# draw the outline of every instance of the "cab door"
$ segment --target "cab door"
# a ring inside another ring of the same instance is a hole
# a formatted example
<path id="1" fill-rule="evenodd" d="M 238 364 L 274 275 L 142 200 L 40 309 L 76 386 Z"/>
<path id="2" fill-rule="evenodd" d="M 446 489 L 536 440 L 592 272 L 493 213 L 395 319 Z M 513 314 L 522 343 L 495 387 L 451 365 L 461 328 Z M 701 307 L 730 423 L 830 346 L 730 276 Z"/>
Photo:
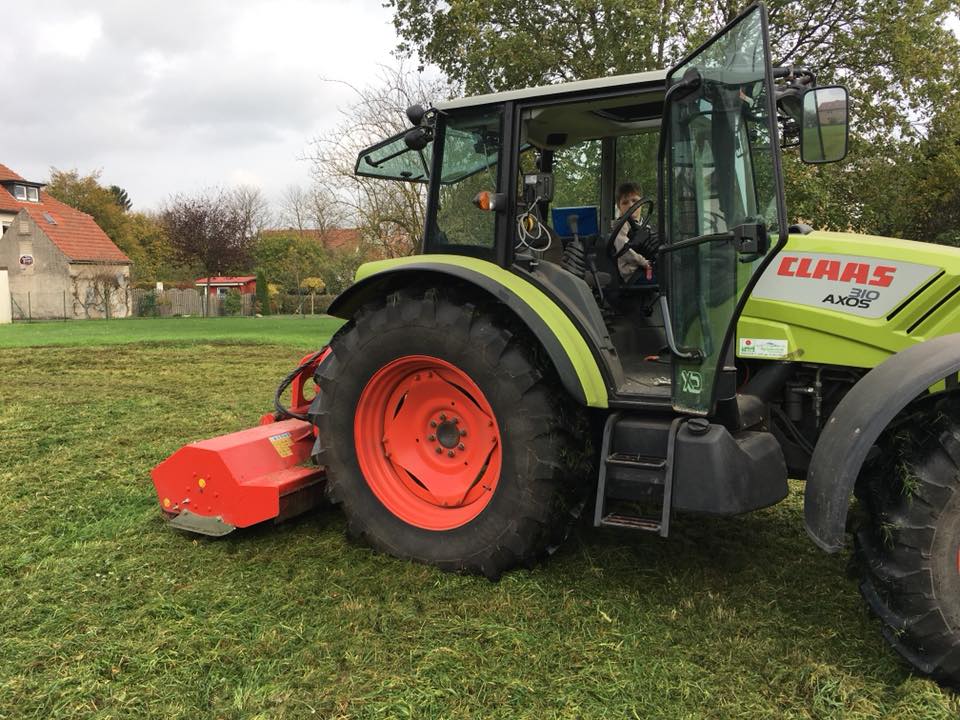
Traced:
<path id="1" fill-rule="evenodd" d="M 760 4 L 752 6 L 668 73 L 660 163 L 660 231 L 665 243 L 661 251 L 662 272 L 667 275 L 666 313 L 673 357 L 673 405 L 678 411 L 706 415 L 714 412 L 718 385 L 739 316 L 752 286 L 786 239 L 785 209 L 770 61 L 766 9 Z"/>

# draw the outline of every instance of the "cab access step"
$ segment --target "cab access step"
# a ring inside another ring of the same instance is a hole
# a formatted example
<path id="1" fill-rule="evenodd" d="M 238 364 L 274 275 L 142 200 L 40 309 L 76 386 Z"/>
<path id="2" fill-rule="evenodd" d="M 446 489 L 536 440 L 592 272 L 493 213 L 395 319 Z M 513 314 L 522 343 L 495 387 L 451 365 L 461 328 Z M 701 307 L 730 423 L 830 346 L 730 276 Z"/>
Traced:
<path id="1" fill-rule="evenodd" d="M 669 533 L 671 512 L 675 510 L 725 516 L 740 514 L 772 505 L 787 495 L 787 471 L 780 446 L 769 432 L 753 430 L 734 431 L 703 418 L 657 418 L 627 413 L 614 413 L 605 422 L 601 448 L 601 461 L 593 525 L 654 532 L 665 538 Z M 644 508 L 642 515 L 636 511 L 638 507 Z"/>

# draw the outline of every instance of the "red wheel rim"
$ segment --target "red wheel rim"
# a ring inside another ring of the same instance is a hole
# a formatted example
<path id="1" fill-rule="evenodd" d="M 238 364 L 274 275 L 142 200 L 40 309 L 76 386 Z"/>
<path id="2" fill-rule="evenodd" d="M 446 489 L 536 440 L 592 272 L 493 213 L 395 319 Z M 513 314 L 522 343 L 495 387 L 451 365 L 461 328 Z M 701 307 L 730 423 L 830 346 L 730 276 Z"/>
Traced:
<path id="1" fill-rule="evenodd" d="M 431 530 L 449 530 L 470 522 L 482 512 L 494 494 L 501 473 L 502 449 L 499 431 L 493 411 L 480 389 L 466 373 L 448 362 L 428 356 L 416 355 L 403 357 L 388 363 L 369 380 L 359 397 L 354 424 L 355 445 L 360 469 L 371 491 L 391 513 L 410 525 Z"/>

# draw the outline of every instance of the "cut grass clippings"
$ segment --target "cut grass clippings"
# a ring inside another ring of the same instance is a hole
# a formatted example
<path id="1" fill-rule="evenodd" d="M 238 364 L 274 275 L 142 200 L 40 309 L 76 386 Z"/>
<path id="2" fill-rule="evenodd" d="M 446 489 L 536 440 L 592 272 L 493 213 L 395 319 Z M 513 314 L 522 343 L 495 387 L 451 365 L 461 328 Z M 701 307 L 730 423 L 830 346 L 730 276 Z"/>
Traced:
<path id="1" fill-rule="evenodd" d="M 248 427 L 269 407 L 276 383 L 311 346 L 149 345 L 0 350 L 0 490 L 6 506 L 0 534 L 0 719 L 55 718 L 600 718 L 957 718 L 960 707 L 952 694 L 910 673 L 881 637 L 845 570 L 847 556 L 825 556 L 810 543 L 802 528 L 802 485 L 792 484 L 790 498 L 776 507 L 737 519 L 676 518 L 667 541 L 651 535 L 595 530 L 582 523 L 544 567 L 508 573 L 499 583 L 448 574 L 374 553 L 345 539 L 341 511 L 327 507 L 291 522 L 254 528 L 212 541 L 179 533 L 164 525 L 149 477 L 150 468 L 185 442 Z"/>

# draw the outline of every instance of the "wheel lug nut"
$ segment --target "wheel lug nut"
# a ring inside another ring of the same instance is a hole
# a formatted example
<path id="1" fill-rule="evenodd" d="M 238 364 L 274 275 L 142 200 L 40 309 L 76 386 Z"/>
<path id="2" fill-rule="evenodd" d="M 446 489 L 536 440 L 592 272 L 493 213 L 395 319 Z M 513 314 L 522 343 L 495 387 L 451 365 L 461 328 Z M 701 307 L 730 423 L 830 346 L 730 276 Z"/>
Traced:
<path id="1" fill-rule="evenodd" d="M 441 413 L 439 417 L 440 421 L 442 422 L 446 420 L 446 415 L 443 413 Z"/>
<path id="2" fill-rule="evenodd" d="M 436 436 L 432 434 L 430 434 L 427 439 L 432 442 L 436 440 Z"/>
<path id="3" fill-rule="evenodd" d="M 459 422 L 459 418 L 455 417 L 451 420 L 453 424 L 458 424 Z"/>
<path id="4" fill-rule="evenodd" d="M 460 430 L 460 435 L 461 437 L 465 437 L 467 436 L 467 432 L 465 429 L 461 429 L 463 430 Z"/>
<path id="5" fill-rule="evenodd" d="M 455 452 L 453 450 L 449 450 L 447 454 L 451 458 L 455 456 Z"/>
<path id="6" fill-rule="evenodd" d="M 429 422 L 431 428 L 436 428 L 437 426 L 437 422 L 432 420 Z"/>
<path id="7" fill-rule="evenodd" d="M 465 450 L 465 447 L 463 443 L 461 443 L 458 445 L 458 449 L 462 451 Z"/>
<path id="8" fill-rule="evenodd" d="M 435 452 L 438 454 L 442 453 L 442 449 L 441 447 L 437 447 Z"/>

